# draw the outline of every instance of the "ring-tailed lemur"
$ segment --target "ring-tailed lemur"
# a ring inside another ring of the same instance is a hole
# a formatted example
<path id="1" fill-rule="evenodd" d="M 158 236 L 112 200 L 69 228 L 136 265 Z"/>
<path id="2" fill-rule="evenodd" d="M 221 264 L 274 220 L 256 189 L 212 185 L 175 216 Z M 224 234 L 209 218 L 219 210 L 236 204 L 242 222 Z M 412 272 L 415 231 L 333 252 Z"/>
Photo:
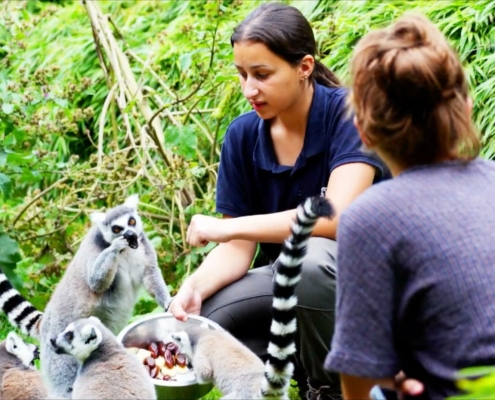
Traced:
<path id="1" fill-rule="evenodd" d="M 151 379 L 137 357 L 124 348 L 112 332 L 108 329 L 95 317 L 76 319 L 61 332 L 50 340 L 54 350 L 59 354 L 65 354 L 77 361 L 79 365 L 73 388 L 72 399 L 156 399 L 155 389 Z"/>
<path id="2" fill-rule="evenodd" d="M 157 254 L 143 231 L 142 222 L 137 212 L 138 196 L 133 194 L 124 203 L 109 210 L 105 213 L 94 213 L 90 215 L 93 225 L 83 240 L 78 250 L 52 295 L 43 314 L 38 311 L 19 294 L 10 284 L 0 271 L 0 307 L 8 316 L 11 323 L 40 341 L 40 358 L 43 374 L 51 392 L 58 397 L 71 397 L 71 387 L 76 375 L 77 363 L 73 358 L 55 353 L 49 341 L 52 336 L 62 331 L 68 324 L 81 317 L 97 316 L 110 330 L 116 334 L 125 327 L 132 313 L 141 284 L 155 298 L 160 307 L 167 308 L 170 301 L 170 295 L 157 264 Z"/>
<path id="3" fill-rule="evenodd" d="M 272 320 L 268 350 L 269 355 L 265 366 L 255 354 L 226 331 L 212 330 L 199 326 L 185 328 L 183 331 L 173 333 L 169 336 L 189 358 L 199 381 L 212 380 L 216 386 L 223 394 L 225 398 L 239 399 L 270 398 L 287 398 L 290 381 L 294 368 L 290 358 L 296 353 L 295 335 L 297 330 L 296 321 L 297 296 L 295 292 L 296 286 L 301 277 L 301 268 L 307 249 L 307 244 L 317 219 L 321 217 L 331 218 L 336 214 L 326 198 L 319 196 L 309 198 L 297 207 L 297 215 L 291 226 L 291 236 L 282 244 L 281 253 L 275 264 L 276 269 L 274 277 L 272 312 Z"/>
<path id="4" fill-rule="evenodd" d="M 37 346 L 33 344 L 29 344 L 23 341 L 15 332 L 11 331 L 0 345 L 0 400 L 23 400 L 27 399 L 34 400 L 39 400 L 48 398 L 48 394 L 46 386 L 39 371 L 34 366 L 34 360 L 38 358 L 39 354 Z"/>

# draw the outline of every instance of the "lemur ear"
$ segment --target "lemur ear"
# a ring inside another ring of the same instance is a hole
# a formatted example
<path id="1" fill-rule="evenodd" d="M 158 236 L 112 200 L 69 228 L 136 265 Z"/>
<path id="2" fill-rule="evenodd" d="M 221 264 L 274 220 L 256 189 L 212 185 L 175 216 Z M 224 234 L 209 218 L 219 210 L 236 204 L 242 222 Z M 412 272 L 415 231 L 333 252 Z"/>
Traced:
<path id="1" fill-rule="evenodd" d="M 86 324 L 81 330 L 81 336 L 84 341 L 85 344 L 89 344 L 98 345 L 101 341 L 102 337 L 101 333 L 97 327 L 91 324 Z"/>
<path id="2" fill-rule="evenodd" d="M 99 212 L 92 212 L 94 213 L 90 213 L 89 217 L 93 225 L 100 225 L 104 222 L 106 215 L 105 213 Z"/>
<path id="3" fill-rule="evenodd" d="M 92 320 L 98 323 L 101 323 L 101 321 L 98 317 L 94 316 L 89 316 L 88 319 Z"/>
<path id="4" fill-rule="evenodd" d="M 124 205 L 128 207 L 136 210 L 139 202 L 139 196 L 138 194 L 134 194 L 130 196 L 125 200 Z"/>
<path id="5" fill-rule="evenodd" d="M 19 337 L 12 331 L 8 333 L 6 340 L 6 349 L 9 353 L 13 354 L 15 353 L 16 343 L 16 339 Z"/>

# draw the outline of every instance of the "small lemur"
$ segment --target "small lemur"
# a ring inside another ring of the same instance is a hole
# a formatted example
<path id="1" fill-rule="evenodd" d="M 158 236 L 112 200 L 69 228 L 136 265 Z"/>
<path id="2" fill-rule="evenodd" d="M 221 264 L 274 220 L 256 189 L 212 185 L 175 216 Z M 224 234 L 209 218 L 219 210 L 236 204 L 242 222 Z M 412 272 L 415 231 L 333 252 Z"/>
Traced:
<path id="1" fill-rule="evenodd" d="M 226 331 L 211 330 L 202 326 L 189 327 L 179 332 L 172 333 L 170 337 L 189 358 L 199 381 L 213 381 L 216 387 L 221 391 L 225 398 L 236 399 L 288 398 L 288 389 L 294 369 L 291 358 L 296 352 L 295 336 L 297 331 L 296 320 L 297 297 L 295 292 L 296 286 L 301 277 L 302 263 L 307 251 L 307 244 L 318 217 L 332 218 L 335 214 L 332 206 L 325 197 L 318 196 L 309 198 L 297 207 L 297 215 L 291 226 L 291 236 L 282 244 L 281 253 L 275 264 L 275 272 L 273 288 L 272 319 L 268 349 L 269 356 L 265 366 L 258 356 Z"/>
<path id="2" fill-rule="evenodd" d="M 71 323 L 61 332 L 50 340 L 54 350 L 57 354 L 65 354 L 76 360 L 78 364 L 77 373 L 73 387 L 72 399 L 156 399 L 156 394 L 154 386 L 148 374 L 136 356 L 130 353 L 117 340 L 114 334 L 108 329 L 95 317 L 77 319 Z"/>
<path id="3" fill-rule="evenodd" d="M 0 400 L 23 400 L 27 399 L 34 400 L 47 399 L 48 395 L 47 389 L 40 372 L 34 366 L 34 360 L 38 358 L 39 354 L 37 346 L 25 342 L 14 331 L 8 333 L 6 340 L 0 343 Z"/>
<path id="4" fill-rule="evenodd" d="M 70 323 L 79 318 L 96 316 L 116 335 L 125 327 L 132 313 L 140 287 L 144 285 L 145 289 L 154 296 L 159 306 L 167 308 L 171 298 L 157 263 L 156 252 L 144 232 L 141 220 L 137 212 L 138 195 L 131 195 L 124 203 L 113 208 L 104 213 L 94 212 L 90 216 L 93 225 L 83 240 L 78 250 L 52 295 L 43 314 L 38 311 L 15 290 L 0 271 L 0 307 L 7 315 L 11 323 L 40 341 L 40 358 L 43 375 L 51 393 L 57 397 L 70 398 L 73 384 L 76 375 L 77 363 L 72 357 L 56 354 L 48 340 L 63 330 Z"/>

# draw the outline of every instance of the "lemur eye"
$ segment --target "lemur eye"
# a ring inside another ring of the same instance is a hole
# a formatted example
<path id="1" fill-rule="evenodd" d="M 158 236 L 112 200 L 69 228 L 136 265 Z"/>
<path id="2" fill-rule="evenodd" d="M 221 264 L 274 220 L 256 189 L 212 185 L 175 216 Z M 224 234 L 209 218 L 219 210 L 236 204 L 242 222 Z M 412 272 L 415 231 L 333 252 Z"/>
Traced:
<path id="1" fill-rule="evenodd" d="M 72 341 L 73 337 L 73 332 L 71 331 L 67 332 L 65 335 L 65 339 L 68 341 Z"/>
<path id="2" fill-rule="evenodd" d="M 122 230 L 122 228 L 118 226 L 113 226 L 112 228 L 112 232 L 116 234 L 120 233 Z"/>
<path id="3" fill-rule="evenodd" d="M 129 220 L 129 225 L 134 226 L 136 224 L 136 220 L 135 219 L 131 217 Z"/>

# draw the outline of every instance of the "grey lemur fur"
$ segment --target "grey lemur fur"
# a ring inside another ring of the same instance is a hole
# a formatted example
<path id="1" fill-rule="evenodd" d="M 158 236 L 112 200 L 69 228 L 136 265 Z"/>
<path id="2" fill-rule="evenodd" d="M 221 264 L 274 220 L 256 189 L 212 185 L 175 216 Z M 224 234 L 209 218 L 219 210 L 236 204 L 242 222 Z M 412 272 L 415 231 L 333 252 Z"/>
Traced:
<path id="1" fill-rule="evenodd" d="M 133 194 L 122 204 L 102 213 L 95 212 L 90 215 L 93 225 L 83 240 L 78 250 L 52 295 L 42 315 L 15 290 L 0 270 L 0 307 L 7 315 L 11 323 L 30 335 L 39 339 L 40 345 L 40 358 L 43 375 L 51 393 L 58 397 L 67 398 L 71 397 L 72 385 L 76 376 L 77 362 L 70 356 L 56 354 L 48 340 L 63 330 L 70 323 L 79 318 L 96 315 L 114 334 L 118 334 L 126 325 L 132 313 L 140 287 L 144 285 L 145 289 L 154 296 L 159 306 L 168 308 L 170 296 L 158 265 L 156 252 L 143 231 L 142 222 L 137 212 L 138 196 Z"/>
<path id="2" fill-rule="evenodd" d="M 156 399 L 155 389 L 151 379 L 145 369 L 136 356 L 127 351 L 111 331 L 106 328 L 96 317 L 90 317 L 77 320 L 70 324 L 61 332 L 52 338 L 50 342 L 57 353 L 65 354 L 77 360 L 78 366 L 77 373 L 73 387 L 72 399 L 91 400 L 106 399 Z"/>
<path id="3" fill-rule="evenodd" d="M 34 366 L 34 361 L 38 356 L 38 348 L 33 344 L 29 344 L 23 341 L 24 340 L 11 330 L 8 334 L 6 339 L 0 343 L 0 400 L 38 400 L 48 398 L 48 391 L 40 373 Z"/>
<path id="4" fill-rule="evenodd" d="M 297 207 L 297 215 L 291 226 L 291 236 L 282 243 L 281 253 L 276 262 L 273 288 L 272 319 L 268 349 L 268 358 L 265 365 L 253 352 L 226 331 L 214 330 L 200 326 L 186 327 L 183 331 L 172 333 L 171 338 L 188 357 L 199 381 L 212 381 L 227 399 L 288 398 L 288 389 L 294 368 L 291 359 L 296 353 L 295 337 L 297 329 L 296 313 L 297 297 L 295 291 L 297 284 L 301 277 L 301 269 L 307 249 L 307 244 L 318 217 L 332 218 L 335 214 L 328 200 L 323 197 L 311 197 Z"/>

